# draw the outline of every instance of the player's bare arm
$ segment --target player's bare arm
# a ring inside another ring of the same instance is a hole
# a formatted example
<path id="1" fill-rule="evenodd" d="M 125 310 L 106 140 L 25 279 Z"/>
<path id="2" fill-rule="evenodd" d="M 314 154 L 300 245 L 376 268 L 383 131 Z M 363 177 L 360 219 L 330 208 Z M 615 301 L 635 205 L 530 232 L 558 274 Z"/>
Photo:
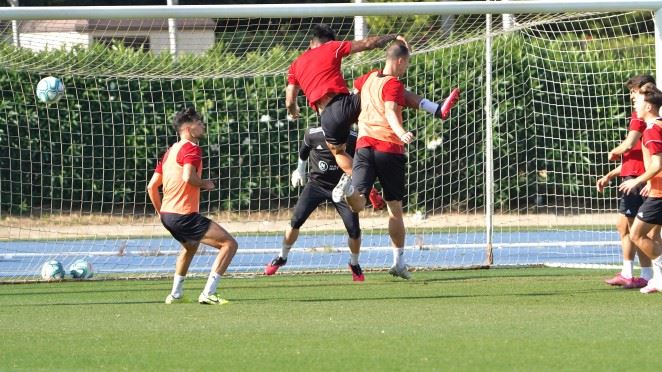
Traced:
<path id="1" fill-rule="evenodd" d="M 596 186 L 598 192 L 602 192 L 606 186 L 608 186 L 611 181 L 612 180 L 617 177 L 620 176 L 621 172 L 622 165 L 619 165 L 597 181 Z"/>
<path id="2" fill-rule="evenodd" d="M 299 118 L 300 113 L 300 109 L 297 103 L 297 96 L 300 90 L 299 86 L 292 84 L 288 84 L 286 91 L 286 108 L 289 115 L 294 119 Z"/>
<path id="3" fill-rule="evenodd" d="M 655 154 L 651 156 L 650 165 L 646 168 L 646 172 L 636 178 L 625 181 L 619 186 L 619 190 L 627 194 L 628 194 L 636 187 L 640 184 L 647 182 L 662 170 L 662 154 Z"/>
<path id="4" fill-rule="evenodd" d="M 404 129 L 402 122 L 402 117 L 401 112 L 402 108 L 396 103 L 391 101 L 385 101 L 385 116 L 391 128 L 394 132 L 400 139 L 402 141 L 407 144 L 411 143 L 414 138 L 414 134 Z"/>
<path id="5" fill-rule="evenodd" d="M 633 148 L 637 142 L 641 139 L 642 133 L 635 130 L 630 130 L 625 140 L 620 144 L 609 152 L 609 160 L 614 161 L 619 160 L 621 155 Z"/>
<path id="6" fill-rule="evenodd" d="M 147 189 L 148 194 L 152 204 L 157 214 L 160 214 L 161 206 L 161 196 L 159 190 L 162 184 L 163 178 L 161 173 L 154 173 L 151 179 L 148 184 Z"/>
<path id="7" fill-rule="evenodd" d="M 208 180 L 204 180 L 198 176 L 195 166 L 191 164 L 184 164 L 182 176 L 182 180 L 193 186 L 198 187 L 204 190 L 214 190 L 215 186 L 212 181 Z"/>
<path id="8" fill-rule="evenodd" d="M 364 51 L 378 48 L 382 48 L 394 40 L 398 39 L 404 42 L 406 42 L 402 37 L 395 34 L 389 34 L 391 35 L 376 36 L 368 37 L 364 39 L 352 41 L 351 46 L 350 54 L 352 54 Z"/>

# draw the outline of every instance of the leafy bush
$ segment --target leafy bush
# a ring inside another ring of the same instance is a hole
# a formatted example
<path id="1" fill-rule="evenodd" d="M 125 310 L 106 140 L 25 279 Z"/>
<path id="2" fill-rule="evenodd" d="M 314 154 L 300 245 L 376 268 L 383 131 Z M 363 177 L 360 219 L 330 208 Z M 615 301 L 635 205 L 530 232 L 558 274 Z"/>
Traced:
<path id="1" fill-rule="evenodd" d="M 299 123 L 287 121 L 284 105 L 285 75 L 196 78 L 197 72 L 246 71 L 266 61 L 286 65 L 295 55 L 278 48 L 240 58 L 225 55 L 220 46 L 202 58 L 172 60 L 169 55 L 151 55 L 134 51 L 93 48 L 33 54 L 4 46 L 0 48 L 0 58 L 24 69 L 4 67 L 0 77 L 1 94 L 0 137 L 0 211 L 15 214 L 59 213 L 63 211 L 133 214 L 152 213 L 144 189 L 158 158 L 177 138 L 169 124 L 177 108 L 192 103 L 206 115 L 209 137 L 204 141 L 206 174 L 217 182 L 218 189 L 204 195 L 202 210 L 256 211 L 290 208 L 298 193 L 287 185 L 303 129 L 317 124 L 316 114 L 307 109 Z M 613 38 L 602 41 L 589 41 L 574 36 L 546 42 L 517 33 L 495 39 L 493 87 L 494 117 L 495 207 L 503 212 L 552 207 L 595 208 L 594 177 L 607 171 L 603 154 L 622 137 L 626 122 L 628 100 L 622 84 L 631 75 L 652 71 L 652 39 Z M 407 124 L 417 130 L 418 141 L 409 148 L 409 208 L 432 210 L 477 211 L 483 208 L 485 187 L 484 43 L 472 42 L 413 57 L 407 80 L 409 88 L 427 97 L 441 99 L 457 84 L 464 94 L 450 121 L 444 123 L 423 114 L 408 112 Z M 66 97 L 55 106 L 37 103 L 33 89 L 46 72 L 69 70 L 70 74 L 60 74 L 67 88 Z M 346 63 L 348 80 L 374 66 L 351 66 L 351 60 Z M 161 71 L 166 76 L 178 70 L 185 77 L 135 77 L 146 71 Z M 432 150 L 426 146 L 437 138 L 444 144 Z"/>

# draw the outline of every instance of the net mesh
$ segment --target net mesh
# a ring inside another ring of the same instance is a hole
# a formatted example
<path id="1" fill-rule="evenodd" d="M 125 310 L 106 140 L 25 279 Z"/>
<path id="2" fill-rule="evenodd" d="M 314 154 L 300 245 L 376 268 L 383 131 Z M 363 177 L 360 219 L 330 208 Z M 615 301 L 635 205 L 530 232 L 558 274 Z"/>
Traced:
<path id="1" fill-rule="evenodd" d="M 339 39 L 353 39 L 355 19 L 351 17 L 329 18 L 177 19 L 177 54 L 171 53 L 167 20 L 135 20 L 19 21 L 15 36 L 9 21 L 1 25 L 0 180 L 0 281 L 35 279 L 42 263 L 54 258 L 67 265 L 80 257 L 91 261 L 100 277 L 151 276 L 171 273 L 179 247 L 155 216 L 145 190 L 157 160 L 177 138 L 169 122 L 183 105 L 194 105 L 206 118 L 208 134 L 203 142 L 205 173 L 218 187 L 202 195 L 201 211 L 235 235 L 241 247 L 230 268 L 231 272 L 259 273 L 278 251 L 300 190 L 289 186 L 304 128 L 318 126 L 317 115 L 299 98 L 303 116 L 297 121 L 288 121 L 285 108 L 285 74 L 291 61 L 307 47 L 312 25 L 322 22 L 337 30 Z M 619 261 L 618 237 L 614 228 L 617 194 L 614 185 L 600 195 L 595 190 L 595 180 L 617 164 L 606 162 L 606 153 L 625 136 L 631 108 L 623 83 L 632 75 L 651 72 L 655 65 L 652 15 L 646 12 L 493 16 L 494 265 L 557 264 L 613 264 Z M 442 122 L 421 111 L 406 111 L 405 125 L 416 130 L 417 140 L 408 147 L 406 218 L 406 260 L 412 266 L 427 268 L 476 266 L 486 263 L 485 182 L 485 81 L 486 24 L 484 15 L 424 16 L 365 18 L 367 35 L 398 33 L 406 36 L 414 52 L 405 81 L 408 89 L 440 102 L 456 86 L 462 89 L 462 98 L 449 120 Z M 322 204 L 306 223 L 284 270 L 313 271 L 345 269 L 348 257 L 346 232 L 332 205 Z M 389 267 L 391 260 L 386 211 L 368 211 L 361 215 L 363 238 L 361 264 L 369 270 Z M 347 82 L 383 63 L 383 49 L 346 57 L 342 65 Z M 42 76 L 60 77 L 67 89 L 58 104 L 46 105 L 36 100 L 35 87 Z M 191 272 L 207 272 L 216 254 L 212 248 L 203 247 L 192 263 Z"/>

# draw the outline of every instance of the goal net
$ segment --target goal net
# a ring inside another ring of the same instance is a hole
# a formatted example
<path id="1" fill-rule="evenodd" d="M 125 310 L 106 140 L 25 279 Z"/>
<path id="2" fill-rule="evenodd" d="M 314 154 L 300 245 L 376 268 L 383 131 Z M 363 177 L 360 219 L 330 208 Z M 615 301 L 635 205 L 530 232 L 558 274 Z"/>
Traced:
<path id="1" fill-rule="evenodd" d="M 203 113 L 208 133 L 203 142 L 205 177 L 213 180 L 218 188 L 202 194 L 201 212 L 235 234 L 240 246 L 228 272 L 257 274 L 278 252 L 300 190 L 289 185 L 304 129 L 318 126 L 318 118 L 300 95 L 301 119 L 288 121 L 285 108 L 286 70 L 293 59 L 307 49 L 312 25 L 324 22 L 337 31 L 339 39 L 396 33 L 406 36 L 414 52 L 405 82 L 408 89 L 437 102 L 459 86 L 463 96 L 446 122 L 421 111 L 405 110 L 405 126 L 416 131 L 417 139 L 407 147 L 406 263 L 420 269 L 539 264 L 611 265 L 620 262 L 620 248 L 614 226 L 618 198 L 615 181 L 603 194 L 596 191 L 595 180 L 619 164 L 607 161 L 607 152 L 625 137 L 631 108 L 624 82 L 633 75 L 654 73 L 654 21 L 650 12 L 493 15 L 489 33 L 485 15 L 444 15 L 282 18 L 259 17 L 227 19 L 216 13 L 207 18 L 172 19 L 150 19 L 4 20 L 0 25 L 0 281 L 36 280 L 42 263 L 55 258 L 66 266 L 80 257 L 92 262 L 98 277 L 149 277 L 172 274 L 179 245 L 162 226 L 149 201 L 145 188 L 159 158 L 177 138 L 171 124 L 175 112 L 189 104 Z M 346 270 L 348 258 L 347 235 L 332 205 L 323 203 L 304 225 L 283 272 Z M 369 210 L 361 214 L 362 240 L 361 265 L 366 269 L 387 269 L 392 262 L 386 212 Z M 355 77 L 384 64 L 383 49 L 344 58 L 343 71 L 349 85 Z M 59 77 L 65 85 L 65 97 L 49 106 L 36 100 L 35 85 L 45 76 Z M 212 248 L 202 247 L 190 267 L 193 273 L 207 273 L 216 254 Z M 491 79 L 491 123 L 487 119 L 485 108 L 488 74 Z M 486 63 L 487 45 L 491 45 L 491 70 Z"/>

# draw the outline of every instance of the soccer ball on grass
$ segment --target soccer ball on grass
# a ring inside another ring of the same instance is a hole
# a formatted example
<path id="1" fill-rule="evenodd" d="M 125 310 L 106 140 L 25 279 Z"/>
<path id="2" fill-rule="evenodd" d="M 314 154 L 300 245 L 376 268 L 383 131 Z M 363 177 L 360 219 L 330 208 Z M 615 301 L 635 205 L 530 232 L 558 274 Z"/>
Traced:
<path id="1" fill-rule="evenodd" d="M 41 271 L 41 275 L 42 279 L 51 281 L 52 280 L 60 280 L 64 278 L 65 272 L 63 266 L 59 261 L 55 260 L 51 260 L 46 262 L 42 265 Z"/>
<path id="2" fill-rule="evenodd" d="M 69 267 L 69 272 L 73 279 L 88 279 L 93 277 L 93 268 L 91 264 L 87 261 L 83 259 L 79 259 L 72 263 Z"/>

